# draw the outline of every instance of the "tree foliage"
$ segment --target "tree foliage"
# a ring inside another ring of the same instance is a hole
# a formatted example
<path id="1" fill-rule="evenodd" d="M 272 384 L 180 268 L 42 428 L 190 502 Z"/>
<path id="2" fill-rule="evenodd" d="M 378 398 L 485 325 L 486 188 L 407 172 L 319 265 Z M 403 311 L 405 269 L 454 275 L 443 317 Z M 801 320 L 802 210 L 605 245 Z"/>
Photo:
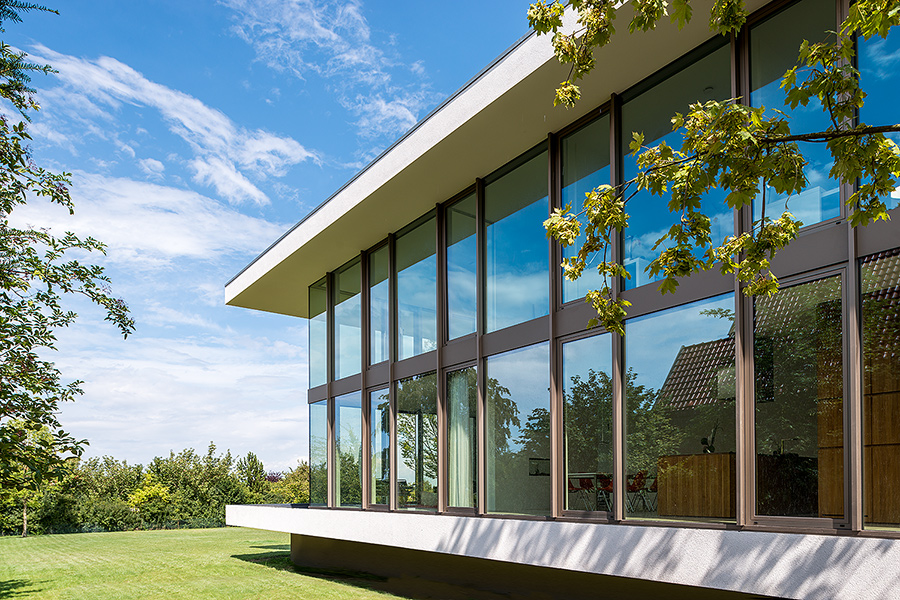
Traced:
<path id="1" fill-rule="evenodd" d="M 789 117 L 781 111 L 743 105 L 739 99 L 693 103 L 686 114 L 674 114 L 671 126 L 683 136 L 680 150 L 663 143 L 646 148 L 642 133 L 634 132 L 630 145 L 640 170 L 636 177 L 617 186 L 601 185 L 587 194 L 582 209 L 558 208 L 544 224 L 549 234 L 565 246 L 573 245 L 582 233 L 585 237 L 576 255 L 562 262 L 566 278 L 577 279 L 589 264 L 595 264 L 605 283 L 585 297 L 599 313 L 591 323 L 622 334 L 628 302 L 614 295 L 612 280 L 630 277 L 623 266 L 610 261 L 608 251 L 614 232 L 621 234 L 628 226 L 627 203 L 642 190 L 667 198 L 673 224 L 653 247 L 660 252 L 647 268 L 652 276 L 661 277 L 660 292 L 673 293 L 683 277 L 713 269 L 738 277 L 747 295 L 774 294 L 779 282 L 770 269 L 771 258 L 795 238 L 802 223 L 790 213 L 763 215 L 745 232 L 719 240 L 712 240 L 709 217 L 701 208 L 701 198 L 715 188 L 723 191 L 728 209 L 740 209 L 764 198 L 767 188 L 781 195 L 799 194 L 808 183 L 804 171 L 807 161 L 798 143 L 826 144 L 833 161 L 829 176 L 842 183 L 858 184 L 847 202 L 850 222 L 854 227 L 890 218 L 883 199 L 893 191 L 900 176 L 900 150 L 884 133 L 900 131 L 900 124 L 870 125 L 855 120 L 866 96 L 860 85 L 860 73 L 853 65 L 856 38 L 885 37 L 900 21 L 900 0 L 861 0 L 852 4 L 848 18 L 824 41 L 802 42 L 797 65 L 784 74 L 781 84 L 789 108 L 819 102 L 830 123 L 824 131 L 793 132 Z M 570 66 L 569 75 L 556 91 L 555 105 L 573 106 L 581 96 L 577 83 L 596 67 L 594 51 L 611 41 L 620 4 L 611 0 L 541 0 L 529 6 L 529 25 L 539 34 L 550 34 L 557 59 Z M 667 16 L 680 29 L 693 18 L 690 0 L 632 0 L 633 14 L 627 29 L 632 32 L 653 30 Z M 739 32 L 748 15 L 741 0 L 715 0 L 710 12 L 709 29 L 723 35 Z M 568 10 L 577 24 L 573 32 L 567 32 L 563 22 Z"/>
<path id="2" fill-rule="evenodd" d="M 11 104 L 23 118 L 16 123 L 0 115 L 0 480 L 4 485 L 24 464 L 34 475 L 32 486 L 38 486 L 44 477 L 59 478 L 67 456 L 79 456 L 86 441 L 80 441 L 61 429 L 57 417 L 58 405 L 83 393 L 80 381 L 66 381 L 54 364 L 44 358 L 56 346 L 56 331 L 72 324 L 78 315 L 63 304 L 64 297 L 83 296 L 106 312 L 106 319 L 114 324 L 126 338 L 134 326 L 125 303 L 111 295 L 108 279 L 100 266 L 82 263 L 70 257 L 73 253 L 94 252 L 105 253 L 104 244 L 90 237 L 80 238 L 71 233 L 57 236 L 46 230 L 31 227 L 17 228 L 10 222 L 13 212 L 27 203 L 43 200 L 72 212 L 74 208 L 69 189 L 70 174 L 50 172 L 35 163 L 29 144 L 32 140 L 27 128 L 28 116 L 40 108 L 30 84 L 30 74 L 53 72 L 50 66 L 30 63 L 25 54 L 0 41 L 0 98 Z M 0 0 L 0 34 L 7 22 L 19 22 L 23 13 L 33 10 L 54 12 L 42 6 L 13 0 Z M 53 434 L 49 437 L 32 435 L 45 428 Z"/>

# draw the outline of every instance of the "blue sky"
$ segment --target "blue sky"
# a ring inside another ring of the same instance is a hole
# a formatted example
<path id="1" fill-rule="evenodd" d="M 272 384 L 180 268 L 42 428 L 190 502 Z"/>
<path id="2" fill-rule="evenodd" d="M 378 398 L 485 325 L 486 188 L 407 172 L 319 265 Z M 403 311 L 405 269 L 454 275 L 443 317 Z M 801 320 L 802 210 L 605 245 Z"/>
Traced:
<path id="1" fill-rule="evenodd" d="M 60 335 L 59 352 L 51 356 L 66 376 L 84 379 L 85 395 L 62 409 L 61 422 L 75 436 L 91 440 L 87 456 L 110 455 L 136 463 L 188 447 L 204 450 L 210 441 L 239 455 L 254 450 L 270 469 L 290 468 L 307 455 L 307 334 L 306 321 L 223 306 L 223 283 L 381 151 L 527 31 L 527 1 L 433 3 L 283 0 L 149 1 L 72 0 L 54 5 L 62 15 L 29 14 L 22 24 L 9 24 L 3 40 L 54 66 L 60 73 L 33 81 L 43 108 L 31 127 L 38 164 L 72 173 L 75 217 L 36 201 L 14 217 L 19 222 L 97 237 L 108 244 L 108 256 L 99 259 L 113 280 L 115 294 L 129 302 L 138 331 L 125 342 L 92 308 L 78 304 L 79 323 Z"/>

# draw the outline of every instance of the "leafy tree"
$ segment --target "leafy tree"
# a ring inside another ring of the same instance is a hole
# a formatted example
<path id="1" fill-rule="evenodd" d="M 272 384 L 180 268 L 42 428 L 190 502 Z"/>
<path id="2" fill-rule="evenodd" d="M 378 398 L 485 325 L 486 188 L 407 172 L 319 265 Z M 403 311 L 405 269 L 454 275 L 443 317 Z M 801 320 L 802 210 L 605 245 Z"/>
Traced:
<path id="1" fill-rule="evenodd" d="M 53 363 L 41 357 L 55 349 L 57 329 L 72 325 L 78 315 L 63 305 L 64 296 L 83 296 L 106 311 L 106 319 L 114 324 L 125 337 L 134 330 L 125 302 L 112 296 L 102 268 L 71 259 L 72 252 L 105 252 L 105 245 L 90 237 L 81 239 L 70 232 L 58 237 L 45 230 L 29 227 L 19 228 L 10 223 L 14 210 L 39 197 L 72 213 L 74 209 L 69 190 L 70 174 L 49 172 L 35 163 L 29 144 L 32 139 L 26 126 L 31 113 L 40 109 L 29 81 L 31 74 L 53 72 L 50 66 L 30 63 L 25 54 L 0 41 L 0 98 L 11 104 L 23 118 L 15 123 L 0 115 L 0 482 L 5 488 L 23 464 L 33 475 L 30 486 L 34 489 L 45 478 L 60 478 L 63 473 L 67 457 L 80 455 L 85 444 L 61 429 L 57 416 L 60 403 L 72 400 L 83 392 L 79 381 L 65 382 Z M 45 7 L 15 0 L 0 0 L 0 34 L 7 22 L 20 22 L 23 14 L 31 10 L 54 12 Z M 37 435 L 46 428 L 51 436 Z"/>
<path id="2" fill-rule="evenodd" d="M 143 484 L 129 496 L 128 505 L 137 510 L 144 521 L 155 524 L 161 524 L 168 520 L 171 514 L 171 495 L 167 487 L 153 477 L 152 473 L 145 473 Z"/>
<path id="3" fill-rule="evenodd" d="M 548 233 L 566 247 L 575 244 L 580 234 L 585 235 L 576 255 L 562 262 L 567 279 L 577 279 L 593 258 L 605 284 L 586 295 L 598 314 L 590 323 L 624 335 L 623 321 L 629 302 L 613 296 L 612 279 L 630 277 L 624 268 L 608 259 L 612 234 L 628 227 L 627 203 L 642 190 L 668 198 L 674 224 L 656 243 L 659 253 L 647 268 L 650 274 L 661 277 L 660 292 L 673 293 L 681 278 L 716 268 L 724 274 L 736 274 L 748 295 L 774 294 L 779 282 L 769 269 L 772 256 L 795 238 L 802 223 L 786 210 L 781 216 L 762 214 L 749 231 L 717 241 L 711 238 L 710 218 L 701 208 L 701 198 L 714 189 L 722 190 L 728 210 L 748 206 L 769 187 L 780 195 L 800 193 L 808 182 L 803 169 L 808 163 L 797 142 L 826 144 L 834 162 L 829 175 L 840 182 L 859 183 L 847 202 L 853 227 L 889 217 L 883 198 L 896 188 L 900 172 L 900 150 L 884 133 L 900 131 L 900 125 L 867 125 L 854 119 L 865 99 L 858 70 L 852 67 L 856 38 L 885 37 L 900 21 L 900 0 L 860 0 L 851 5 L 849 16 L 826 41 L 802 42 L 797 65 L 786 72 L 781 82 L 786 104 L 792 108 L 818 101 L 831 124 L 823 131 L 793 133 L 789 118 L 782 112 L 747 106 L 735 100 L 692 103 L 689 112 L 672 117 L 673 130 L 680 132 L 683 142 L 679 150 L 664 143 L 645 148 L 643 133 L 634 133 L 630 146 L 640 170 L 636 177 L 617 186 L 601 185 L 586 195 L 583 208 L 573 212 L 571 205 L 555 211 L 545 223 Z M 575 82 L 589 74 L 595 66 L 594 50 L 608 44 L 614 32 L 619 3 L 606 0 L 539 0 L 528 8 L 529 25 L 539 34 L 553 33 L 553 45 L 558 59 L 572 68 L 556 92 L 555 104 L 574 106 L 581 94 Z M 742 1 L 717 0 L 710 9 L 710 30 L 725 35 L 739 32 L 748 17 Z M 652 30 L 669 12 L 667 3 L 659 0 L 634 0 L 629 32 Z M 670 18 L 680 29 L 692 19 L 691 0 L 674 0 Z M 577 27 L 573 33 L 563 32 L 564 11 L 574 11 Z"/>
<path id="4" fill-rule="evenodd" d="M 253 452 L 248 452 L 247 456 L 242 458 L 237 461 L 236 470 L 238 477 L 251 493 L 260 493 L 264 490 L 266 481 L 267 474 L 264 465 Z"/>
<path id="5" fill-rule="evenodd" d="M 288 471 L 281 480 L 273 483 L 272 489 L 279 503 L 309 503 L 309 463 L 306 461 L 300 461 L 296 468 Z"/>

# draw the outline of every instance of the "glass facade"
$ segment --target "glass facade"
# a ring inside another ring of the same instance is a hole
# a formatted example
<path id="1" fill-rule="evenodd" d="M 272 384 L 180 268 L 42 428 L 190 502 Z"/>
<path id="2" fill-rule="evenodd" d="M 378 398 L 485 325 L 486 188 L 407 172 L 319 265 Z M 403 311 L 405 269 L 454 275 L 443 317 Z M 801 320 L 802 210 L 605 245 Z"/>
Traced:
<path id="1" fill-rule="evenodd" d="M 549 294 L 546 274 L 548 266 L 548 246 L 546 233 L 542 225 L 549 215 L 547 172 L 547 152 L 542 152 L 486 186 L 485 193 L 486 271 L 486 329 L 490 332 L 546 315 L 549 309 Z"/>
<path id="2" fill-rule="evenodd" d="M 448 505 L 454 507 L 466 507 L 473 508 L 477 506 L 477 474 L 478 470 L 477 441 L 477 388 L 476 369 L 471 367 L 447 373 L 447 387 L 446 391 L 448 424 L 448 484 L 449 492 Z"/>
<path id="3" fill-rule="evenodd" d="M 786 288 L 774 296 L 756 299 L 754 347 L 755 382 L 755 422 L 757 489 L 757 511 L 759 515 L 840 518 L 844 517 L 843 452 L 843 349 L 841 277 L 835 276 Z"/>
<path id="4" fill-rule="evenodd" d="M 863 381 L 863 483 L 864 517 L 866 524 L 876 527 L 900 528 L 900 497 L 896 486 L 900 479 L 900 249 L 864 258 L 861 269 L 864 374 Z"/>
<path id="5" fill-rule="evenodd" d="M 824 131 L 831 121 L 815 98 L 806 106 L 799 105 L 794 111 L 784 104 L 784 93 L 780 86 L 782 78 L 787 70 L 796 65 L 798 50 L 804 39 L 812 43 L 825 40 L 826 32 L 836 29 L 836 8 L 834 0 L 801 0 L 750 28 L 750 72 L 751 88 L 750 99 L 753 106 L 781 110 L 790 116 L 791 131 L 796 133 Z M 764 190 L 765 203 L 759 195 L 753 206 L 754 220 L 761 219 L 765 205 L 765 216 L 777 219 L 786 210 L 805 225 L 811 225 L 840 216 L 841 199 L 837 183 L 828 177 L 832 162 L 830 154 L 824 144 L 805 144 L 802 149 L 809 163 L 804 170 L 809 185 L 798 195 L 788 197 L 777 194 L 771 186 Z M 803 77 L 801 70 L 797 77 Z"/>
<path id="6" fill-rule="evenodd" d="M 702 57 L 624 104 L 622 108 L 623 156 L 624 181 L 628 181 L 637 175 L 636 157 L 628 152 L 632 132 L 643 132 L 645 146 L 653 146 L 664 143 L 679 151 L 682 140 L 679 133 L 672 131 L 671 117 L 677 112 L 686 113 L 690 103 L 709 100 L 727 100 L 731 95 L 730 60 L 730 47 L 725 45 Z M 629 289 L 657 281 L 644 270 L 664 246 L 654 251 L 653 246 L 669 229 L 673 222 L 673 215 L 668 211 L 669 197 L 652 195 L 646 189 L 633 196 L 628 204 L 629 226 L 623 233 L 623 263 L 630 276 L 625 282 L 625 288 Z M 701 210 L 706 210 L 711 220 L 712 241 L 718 245 L 733 232 L 733 213 L 723 204 L 724 194 L 712 193 L 703 199 Z M 697 247 L 696 253 L 701 256 L 705 249 Z"/>
<path id="7" fill-rule="evenodd" d="M 438 503 L 437 475 L 438 465 L 437 449 L 438 441 L 437 400 L 437 389 L 435 372 L 398 381 L 396 389 L 397 415 L 397 448 L 398 462 L 397 466 L 398 508 L 412 510 L 436 510 Z"/>
<path id="8" fill-rule="evenodd" d="M 473 333 L 476 329 L 476 290 L 477 286 L 476 261 L 477 244 L 476 239 L 476 217 L 477 197 L 473 194 L 449 206 L 446 211 L 447 265 L 447 278 L 448 336 L 450 340 Z"/>
<path id="9" fill-rule="evenodd" d="M 360 392 L 352 392 L 335 398 L 334 453 L 336 462 L 335 469 L 335 501 L 337 506 L 360 507 L 362 500 L 362 409 Z"/>
<path id="10" fill-rule="evenodd" d="M 390 448 L 391 444 L 390 419 L 390 401 L 388 389 L 383 389 L 370 392 L 369 396 L 370 406 L 370 425 L 371 429 L 370 442 L 371 463 L 370 474 L 370 503 L 378 505 L 388 505 L 390 498 Z"/>
<path id="11" fill-rule="evenodd" d="M 389 272 L 390 268 L 389 251 L 389 246 L 385 244 L 370 254 L 368 263 L 369 275 L 369 335 L 370 345 L 369 364 L 377 364 L 389 359 L 390 343 L 389 316 L 390 312 L 389 295 Z"/>
<path id="12" fill-rule="evenodd" d="M 328 481 L 327 467 L 328 461 L 328 409 L 326 400 L 309 404 L 309 424 L 310 488 L 310 504 L 325 506 L 328 501 L 327 495 Z"/>
<path id="13" fill-rule="evenodd" d="M 339 379 L 358 374 L 361 367 L 361 262 L 357 260 L 352 262 L 335 273 L 334 324 L 335 329 L 334 346 L 334 362 L 335 378 Z"/>
<path id="14" fill-rule="evenodd" d="M 895 483 L 900 477 L 900 364 L 900 315 L 900 220 L 852 231 L 844 222 L 804 230 L 802 239 L 772 261 L 783 288 L 774 296 L 749 299 L 730 278 L 711 273 L 684 281 L 674 296 L 639 288 L 641 247 L 661 231 L 665 200 L 636 195 L 619 257 L 637 278 L 620 295 L 629 302 L 626 336 L 584 329 L 592 311 L 576 300 L 599 281 L 564 282 L 558 275 L 543 227 L 551 203 L 571 203 L 576 210 L 589 189 L 612 178 L 610 164 L 632 169 L 625 154 L 611 155 L 613 123 L 623 122 L 623 132 L 644 131 L 648 143 L 667 138 L 668 117 L 700 92 L 719 98 L 734 51 L 735 64 L 751 63 L 756 94 L 786 69 L 773 48 L 796 33 L 783 24 L 797 14 L 790 7 L 751 18 L 741 46 L 706 44 L 577 122 L 461 191 L 310 287 L 310 496 L 313 505 L 602 520 L 712 522 L 742 527 L 829 529 L 900 528 L 900 503 Z M 862 77 L 892 79 L 893 38 L 860 44 Z M 879 123 L 891 120 L 890 83 L 874 87 L 862 118 Z M 789 208 L 828 214 L 830 184 L 821 183 L 815 204 L 807 192 L 790 200 Z M 827 3 L 803 0 L 796 6 L 816 16 L 795 27 L 821 29 Z M 752 210 L 721 213 L 720 235 L 751 223 Z M 360 372 L 361 348 L 368 348 L 370 366 Z M 838 199 L 850 191 L 833 186 Z"/>
<path id="15" fill-rule="evenodd" d="M 549 345 L 544 343 L 489 357 L 486 363 L 486 440 L 487 512 L 532 515 L 548 515 L 550 511 L 550 459 L 549 368 Z"/>
<path id="16" fill-rule="evenodd" d="M 626 352 L 625 396 L 626 402 L 626 514 L 641 518 L 661 518 L 727 521 L 735 519 L 736 469 L 736 443 L 734 301 L 732 293 L 658 312 L 626 321 Z"/>
<path id="17" fill-rule="evenodd" d="M 613 511 L 613 421 L 612 342 L 609 333 L 569 342 L 563 345 L 563 406 L 566 491 L 565 507 L 570 510 Z"/>
<path id="18" fill-rule="evenodd" d="M 434 217 L 429 219 L 398 237 L 396 241 L 398 324 L 398 359 L 402 360 L 435 349 L 437 344 L 436 321 L 436 225 Z"/>
<path id="19" fill-rule="evenodd" d="M 325 384 L 328 378 L 327 369 L 327 302 L 326 279 L 323 278 L 309 288 L 309 310 L 310 314 L 309 321 L 309 384 L 310 388 L 316 387 Z"/>
<path id="20" fill-rule="evenodd" d="M 565 137 L 561 139 L 562 181 L 561 206 L 569 205 L 574 213 L 578 213 L 584 208 L 585 195 L 600 185 L 611 184 L 610 171 L 610 142 L 609 119 L 608 115 L 604 115 Z M 563 302 L 583 299 L 586 293 L 603 285 L 602 279 L 597 271 L 588 264 L 581 277 L 573 281 L 563 279 Z M 582 232 L 573 245 L 563 249 L 563 258 L 573 258 L 586 238 Z"/>

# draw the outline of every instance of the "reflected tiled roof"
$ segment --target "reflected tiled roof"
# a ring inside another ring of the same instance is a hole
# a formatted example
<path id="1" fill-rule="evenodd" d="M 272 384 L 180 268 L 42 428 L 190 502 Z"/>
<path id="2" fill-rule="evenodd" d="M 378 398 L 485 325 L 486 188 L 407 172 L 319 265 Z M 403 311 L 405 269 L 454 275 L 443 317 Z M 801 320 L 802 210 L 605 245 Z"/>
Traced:
<path id="1" fill-rule="evenodd" d="M 730 386 L 731 393 L 728 398 L 733 398 L 735 356 L 734 351 L 735 339 L 730 336 L 725 338 L 688 346 L 682 346 L 672 366 L 660 391 L 660 397 L 666 406 L 677 410 L 715 403 L 722 399 L 718 391 L 724 386 Z"/>

